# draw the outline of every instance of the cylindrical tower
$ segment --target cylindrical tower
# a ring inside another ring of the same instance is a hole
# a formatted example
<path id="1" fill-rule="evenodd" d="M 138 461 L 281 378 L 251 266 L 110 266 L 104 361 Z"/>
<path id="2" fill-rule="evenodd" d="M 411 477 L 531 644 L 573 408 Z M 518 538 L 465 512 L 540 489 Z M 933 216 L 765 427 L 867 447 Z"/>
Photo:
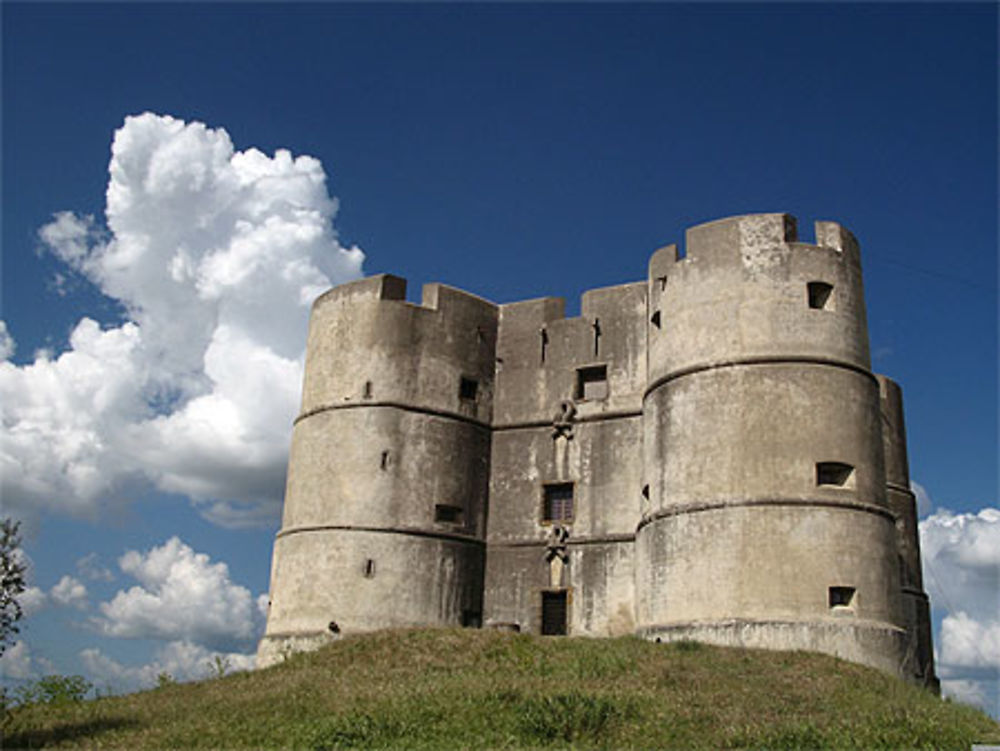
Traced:
<path id="1" fill-rule="evenodd" d="M 923 589 L 916 502 L 915 496 L 910 487 L 902 392 L 898 384 L 884 375 L 877 375 L 880 390 L 882 429 L 885 463 L 886 491 L 889 507 L 896 516 L 897 546 L 901 585 L 901 597 L 905 622 L 909 637 L 904 668 L 909 678 L 934 688 L 939 685 L 934 670 L 929 600 Z"/>
<path id="2" fill-rule="evenodd" d="M 780 213 L 729 218 L 689 229 L 683 256 L 672 245 L 657 252 L 650 261 L 648 384 L 643 404 L 645 481 L 649 487 L 649 502 L 635 538 L 638 633 L 663 640 L 694 639 L 732 645 L 823 651 L 898 674 L 905 650 L 894 517 L 886 502 L 878 383 L 871 373 L 858 246 L 852 235 L 833 222 L 816 223 L 816 244 L 797 243 L 794 218 Z"/>
<path id="3" fill-rule="evenodd" d="M 338 634 L 388 627 L 475 624 L 481 619 L 487 493 L 489 478 L 490 432 L 497 323 L 496 305 L 443 285 L 425 285 L 422 306 L 405 302 L 405 280 L 383 274 L 330 289 L 314 303 L 310 322 L 301 413 L 294 426 L 282 526 L 274 545 L 267 630 L 258 651 L 258 665 L 271 664 L 285 652 L 316 647 Z"/>

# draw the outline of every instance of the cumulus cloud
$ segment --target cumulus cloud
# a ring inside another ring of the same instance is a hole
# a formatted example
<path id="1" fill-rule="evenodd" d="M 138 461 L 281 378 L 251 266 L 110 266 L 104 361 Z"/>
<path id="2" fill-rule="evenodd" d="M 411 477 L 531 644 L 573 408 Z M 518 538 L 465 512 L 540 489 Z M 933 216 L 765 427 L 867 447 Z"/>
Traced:
<path id="1" fill-rule="evenodd" d="M 75 578 L 66 574 L 61 578 L 59 582 L 50 589 L 50 598 L 57 604 L 66 607 L 73 607 L 79 609 L 85 609 L 87 605 L 87 590 L 85 585 Z"/>
<path id="2" fill-rule="evenodd" d="M 92 217 L 62 212 L 38 232 L 42 244 L 72 272 L 120 305 L 124 322 L 109 327 L 85 317 L 74 327 L 67 348 L 59 354 L 43 352 L 22 366 L 8 360 L 15 346 L 4 325 L 0 332 L 0 403 L 5 431 L 0 438 L 0 470 L 4 478 L 5 503 L 24 512 L 37 508 L 93 515 L 108 498 L 121 498 L 143 486 L 188 496 L 216 523 L 237 526 L 273 520 L 283 488 L 289 428 L 298 405 L 309 304 L 326 287 L 361 275 L 362 251 L 341 246 L 332 224 L 338 205 L 328 192 L 321 162 L 280 149 L 270 157 L 253 148 L 237 152 L 225 130 L 149 113 L 127 118 L 114 137 L 106 198 L 106 229 Z"/>
<path id="3" fill-rule="evenodd" d="M 221 660 L 227 672 L 240 671 L 254 669 L 254 654 L 217 652 L 187 641 L 173 641 L 158 649 L 152 662 L 138 666 L 125 665 L 95 648 L 84 649 L 80 653 L 80 657 L 90 680 L 99 685 L 111 684 L 118 690 L 132 691 L 156 685 L 158 676 L 164 673 L 179 681 L 202 679 L 216 674 L 217 659 Z"/>
<path id="4" fill-rule="evenodd" d="M 22 608 L 23 617 L 27 617 L 36 613 L 44 607 L 47 603 L 48 598 L 44 591 L 38 587 L 34 586 L 29 586 L 17 597 L 18 601 Z"/>
<path id="5" fill-rule="evenodd" d="M 5 650 L 0 659 L 0 676 L 5 682 L 10 680 L 21 681 L 35 679 L 45 674 L 51 674 L 56 672 L 53 663 L 44 657 L 34 654 L 26 641 L 18 640 Z"/>
<path id="6" fill-rule="evenodd" d="M 962 700 L 971 701 L 995 712 L 1000 711 L 998 700 L 998 679 L 1000 675 L 1000 509 L 987 508 L 975 513 L 955 513 L 941 508 L 919 523 L 925 586 L 935 610 L 945 612 L 936 644 L 937 666 L 944 692 Z"/>
<path id="7" fill-rule="evenodd" d="M 227 565 L 221 562 L 213 563 L 207 555 L 197 552 L 174 536 L 165 543 L 146 552 L 129 551 L 118 560 L 121 570 L 138 581 L 139 585 L 120 591 L 109 601 L 99 604 L 101 615 L 92 622 L 106 636 L 133 638 L 147 638 L 190 643 L 217 650 L 230 650 L 253 645 L 260 634 L 263 623 L 256 600 L 246 588 L 231 582 Z"/>

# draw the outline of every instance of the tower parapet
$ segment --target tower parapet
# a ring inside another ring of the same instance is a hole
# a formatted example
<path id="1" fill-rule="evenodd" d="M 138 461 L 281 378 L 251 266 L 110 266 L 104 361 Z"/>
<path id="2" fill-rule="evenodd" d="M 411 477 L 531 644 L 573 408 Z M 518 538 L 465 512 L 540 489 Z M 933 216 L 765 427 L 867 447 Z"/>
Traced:
<path id="1" fill-rule="evenodd" d="M 317 299 L 310 321 L 302 409 L 293 431 L 283 519 L 275 544 L 267 631 L 258 654 L 261 664 L 275 661 L 283 649 L 322 643 L 339 633 L 391 626 L 470 624 L 481 620 L 484 552 L 497 311 L 494 304 L 442 285 L 425 285 L 422 306 L 405 302 L 405 279 L 381 275 L 340 286 Z"/>

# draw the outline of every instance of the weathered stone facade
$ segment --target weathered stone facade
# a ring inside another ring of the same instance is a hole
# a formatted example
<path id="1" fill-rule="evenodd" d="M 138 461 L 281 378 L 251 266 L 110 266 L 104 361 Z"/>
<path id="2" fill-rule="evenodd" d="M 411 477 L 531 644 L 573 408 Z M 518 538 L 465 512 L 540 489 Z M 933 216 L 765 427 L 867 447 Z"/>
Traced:
<path id="1" fill-rule="evenodd" d="M 849 232 L 833 222 L 816 222 L 814 244 L 798 242 L 794 218 L 782 213 L 727 218 L 688 229 L 684 253 L 671 244 L 652 255 L 646 281 L 585 292 L 579 317 L 564 318 L 564 300 L 549 298 L 499 305 L 439 284 L 425 285 L 421 306 L 405 302 L 405 280 L 385 274 L 334 287 L 315 302 L 310 325 L 302 410 L 294 429 L 282 528 L 275 542 L 267 632 L 258 651 L 260 665 L 347 633 L 394 626 L 483 625 L 539 633 L 602 636 L 633 634 L 660 641 L 695 639 L 721 644 L 823 651 L 934 686 L 928 600 L 922 589 L 914 496 L 909 485 L 900 389 L 871 370 L 858 244 Z"/>

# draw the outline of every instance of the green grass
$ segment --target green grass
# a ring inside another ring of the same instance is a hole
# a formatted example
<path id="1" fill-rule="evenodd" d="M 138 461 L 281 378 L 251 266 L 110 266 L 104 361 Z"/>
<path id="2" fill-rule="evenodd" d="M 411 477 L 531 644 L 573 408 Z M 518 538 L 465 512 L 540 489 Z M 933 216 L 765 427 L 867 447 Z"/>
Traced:
<path id="1" fill-rule="evenodd" d="M 719 648 L 690 643 L 660 645 L 629 638 L 598 640 L 533 637 L 485 630 L 397 630 L 347 638 L 319 652 L 294 656 L 275 668 L 196 683 L 170 685 L 142 693 L 60 705 L 32 705 L 15 709 L 5 729 L 4 748 L 79 747 L 106 748 L 505 749 L 536 748 L 620 749 L 693 748 L 969 749 L 973 742 L 1000 742 L 1000 726 L 973 708 L 948 702 L 878 672 L 822 655 Z"/>

